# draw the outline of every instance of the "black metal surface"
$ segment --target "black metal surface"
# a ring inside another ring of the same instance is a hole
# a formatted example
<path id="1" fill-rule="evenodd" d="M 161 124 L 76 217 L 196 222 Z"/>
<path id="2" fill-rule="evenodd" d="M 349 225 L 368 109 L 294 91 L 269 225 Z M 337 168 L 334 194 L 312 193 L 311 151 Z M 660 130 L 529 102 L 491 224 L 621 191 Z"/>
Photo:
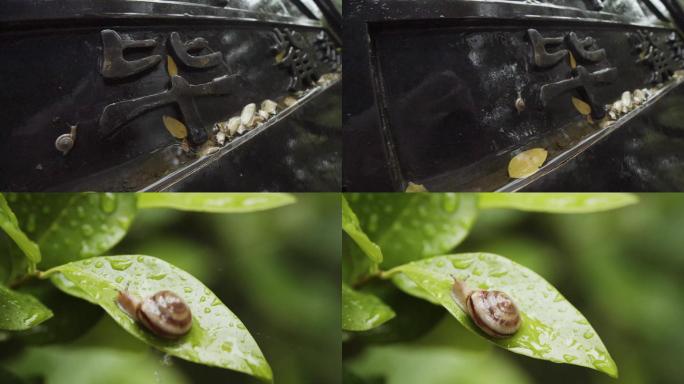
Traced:
<path id="1" fill-rule="evenodd" d="M 555 171 L 525 187 L 523 191 L 631 191 L 636 192 L 679 191 L 684 190 L 684 116 L 684 86 L 680 85 L 645 112 L 638 115 L 612 134 L 561 166 Z"/>
<path id="2" fill-rule="evenodd" d="M 511 181 L 498 177 L 502 160 L 536 144 L 563 141 L 563 135 L 576 139 L 591 133 L 585 129 L 586 122 L 572 104 L 571 96 L 592 105 L 592 115 L 596 120 L 604 116 L 604 105 L 619 99 L 622 92 L 649 86 L 655 73 L 650 63 L 636 63 L 640 55 L 633 43 L 634 37 L 644 30 L 662 40 L 673 35 L 673 29 L 660 23 L 657 18 L 637 19 L 606 12 L 594 12 L 591 4 L 555 5 L 497 1 L 460 1 L 435 4 L 429 1 L 392 1 L 379 3 L 359 0 L 345 2 L 345 48 L 344 112 L 344 148 L 343 189 L 358 191 L 377 191 L 404 190 L 408 182 L 423 184 L 430 190 L 495 190 Z M 671 47 L 664 53 L 675 59 L 673 68 L 682 68 L 675 50 Z"/>
<path id="3" fill-rule="evenodd" d="M 321 74 L 340 70 L 330 51 L 339 56 L 339 47 L 323 28 L 321 22 L 299 13 L 293 3 L 275 13 L 267 13 L 269 2 L 240 1 L 241 9 L 229 9 L 203 4 L 137 1 L 80 1 L 66 2 L 9 0 L 0 4 L 0 48 L 3 58 L 0 68 L 0 81 L 3 85 L 0 95 L 0 118 L 3 122 L 0 134 L 0 190 L 27 191 L 77 189 L 100 190 L 127 190 L 144 188 L 186 163 L 194 161 L 191 154 L 206 142 L 214 124 L 240 113 L 244 105 L 268 99 L 278 100 L 288 95 L 293 76 L 278 66 L 271 48 L 276 41 L 275 28 L 286 27 L 302 36 L 300 43 L 314 55 L 316 73 Z M 185 146 L 166 130 L 161 116 L 171 116 L 187 125 L 189 143 L 198 145 L 187 154 L 180 150 Z M 74 144 L 65 156 L 55 148 L 55 139 L 70 131 L 70 126 L 77 126 Z M 279 177 L 271 174 L 272 188 L 282 190 L 278 185 L 290 185 L 285 173 Z M 250 140 L 237 140 L 244 146 L 252 145 Z M 319 87 L 315 82 L 307 82 L 308 89 Z M 311 150 L 330 151 L 329 146 Z M 339 191 L 339 184 L 328 188 Z M 109 180 L 98 178 L 107 173 Z M 317 116 L 306 116 L 314 122 Z M 342 107 L 338 98 L 337 111 Z"/>
<path id="4" fill-rule="evenodd" d="M 339 107 L 342 91 L 342 84 L 338 82 L 294 111 L 291 116 L 276 123 L 266 131 L 252 137 L 248 145 L 240 145 L 215 158 L 209 159 L 203 164 L 191 165 L 188 169 L 189 174 L 175 182 L 173 178 L 152 187 L 156 190 L 183 191 L 288 191 L 314 192 L 339 191 L 341 183 L 341 133 L 339 126 L 342 111 Z"/>

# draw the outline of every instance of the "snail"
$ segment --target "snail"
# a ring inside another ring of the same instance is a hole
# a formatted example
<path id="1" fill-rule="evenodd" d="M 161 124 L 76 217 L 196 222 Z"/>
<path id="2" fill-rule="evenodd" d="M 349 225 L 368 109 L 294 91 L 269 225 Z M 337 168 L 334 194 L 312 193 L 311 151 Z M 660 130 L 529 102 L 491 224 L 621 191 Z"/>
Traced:
<path id="1" fill-rule="evenodd" d="M 78 124 L 74 125 L 70 125 L 70 132 L 62 135 L 58 136 L 55 142 L 55 148 L 64 155 L 67 155 L 68 153 L 73 147 L 75 143 L 76 135 Z"/>
<path id="2" fill-rule="evenodd" d="M 192 325 L 192 314 L 187 304 L 177 295 L 173 292 L 166 290 L 158 292 L 142 301 L 129 293 L 121 290 L 116 300 L 121 309 L 125 311 L 128 315 L 143 325 L 154 334 L 161 337 L 169 339 L 176 339 L 186 334 L 190 329 Z"/>
<path id="3" fill-rule="evenodd" d="M 492 337 L 501 338 L 509 337 L 516 333 L 520 327 L 522 321 L 517 307 L 510 296 L 503 292 L 494 290 L 474 290 L 469 288 L 464 282 L 454 278 L 454 284 L 452 288 L 452 292 L 455 300 L 462 310 L 468 314 L 476 325 L 484 332 Z"/>
<path id="4" fill-rule="evenodd" d="M 525 110 L 526 106 L 524 101 L 522 97 L 520 92 L 518 92 L 518 96 L 516 100 L 515 101 L 515 107 L 519 114 Z"/>

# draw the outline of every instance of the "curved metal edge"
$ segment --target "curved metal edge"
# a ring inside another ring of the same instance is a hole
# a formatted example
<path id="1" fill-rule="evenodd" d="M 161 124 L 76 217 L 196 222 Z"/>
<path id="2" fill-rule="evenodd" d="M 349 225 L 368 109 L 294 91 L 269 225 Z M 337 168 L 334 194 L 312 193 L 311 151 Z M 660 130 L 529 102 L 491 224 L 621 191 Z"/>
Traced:
<path id="1" fill-rule="evenodd" d="M 317 86 L 309 91 L 293 105 L 278 113 L 273 119 L 241 136 L 222 147 L 216 152 L 210 155 L 197 159 L 186 164 L 180 168 L 164 176 L 155 182 L 138 191 L 141 192 L 161 192 L 170 190 L 175 185 L 181 182 L 216 161 L 220 159 L 258 135 L 275 125 L 284 120 L 294 112 L 323 92 L 342 81 L 342 78 L 323 86 Z"/>
<path id="2" fill-rule="evenodd" d="M 125 1 L 97 0 L 80 0 L 45 2 L 40 2 L 25 0 L 2 0 L 0 15 L 0 28 L 29 26 L 30 27 L 43 27 L 64 21 L 77 22 L 117 19 L 144 20 L 169 20 L 175 22 L 200 22 L 235 21 L 248 23 L 265 22 L 305 27 L 322 28 L 321 20 L 315 20 L 304 17 L 292 17 L 231 8 L 214 7 L 209 5 L 167 1 L 162 2 L 145 0 Z"/>
<path id="3" fill-rule="evenodd" d="M 684 83 L 684 79 L 678 79 L 666 85 L 655 95 L 638 108 L 634 109 L 606 128 L 602 129 L 587 137 L 566 151 L 552 159 L 539 169 L 535 174 L 523 179 L 518 179 L 511 182 L 496 190 L 495 192 L 517 192 L 558 169 L 587 150 L 592 146 L 607 137 L 612 133 L 629 122 L 635 117 L 648 109 L 668 93 Z"/>
<path id="4" fill-rule="evenodd" d="M 345 18 L 361 18 L 370 23 L 392 23 L 410 21 L 469 19 L 488 19 L 530 21 L 554 21 L 590 23 L 670 29 L 671 27 L 665 24 L 635 22 L 620 15 L 606 12 L 585 10 L 576 8 L 545 3 L 537 4 L 528 4 L 517 1 L 495 0 L 484 1 L 480 0 L 465 0 L 434 3 L 432 0 L 386 0 L 379 2 L 365 2 L 359 7 L 348 7 L 349 13 L 345 14 Z"/>

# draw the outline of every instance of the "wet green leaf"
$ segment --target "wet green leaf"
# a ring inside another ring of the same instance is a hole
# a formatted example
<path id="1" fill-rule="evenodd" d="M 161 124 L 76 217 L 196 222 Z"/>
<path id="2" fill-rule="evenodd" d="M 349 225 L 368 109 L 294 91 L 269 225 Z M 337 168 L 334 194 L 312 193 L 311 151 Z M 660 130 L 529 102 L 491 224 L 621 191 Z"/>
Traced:
<path id="1" fill-rule="evenodd" d="M 359 221 L 357 217 L 350 207 L 343 195 L 342 198 L 342 225 L 343 229 L 355 242 L 358 246 L 374 263 L 379 264 L 383 258 L 382 253 L 377 244 L 373 243 L 363 231 L 361 228 Z"/>
<path id="2" fill-rule="evenodd" d="M 393 194 L 389 193 L 357 194 L 345 194 L 350 207 L 358 218 L 363 230 L 371 240 L 381 248 L 384 259 L 382 267 L 389 268 L 411 261 L 448 252 L 461 242 L 467 235 L 477 215 L 476 196 L 472 194 L 456 194 L 452 193 L 436 194 Z"/>
<path id="3" fill-rule="evenodd" d="M 624 193 L 523 193 L 516 194 L 509 193 L 479 193 L 479 206 L 484 209 L 491 208 L 508 208 L 526 211 L 558 213 L 585 213 L 605 211 L 618 208 L 637 203 L 639 198 L 636 195 Z"/>
<path id="4" fill-rule="evenodd" d="M 0 193 L 0 226 L 5 232 L 12 239 L 25 255 L 27 259 L 31 262 L 33 266 L 41 260 L 41 254 L 37 244 L 30 240 L 21 229 L 17 218 L 7 202 L 4 196 Z"/>
<path id="5" fill-rule="evenodd" d="M 112 348 L 101 347 L 81 347 L 70 345 L 63 346 L 35 347 L 26 349 L 22 354 L 8 363 L 8 367 L 15 373 L 27 378 L 42 377 L 41 383 L 58 384 L 92 383 L 103 384 L 147 384 L 151 383 L 182 384 L 187 382 L 173 367 L 165 366 L 162 359 L 144 351 L 125 351 Z"/>
<path id="6" fill-rule="evenodd" d="M 395 316 L 395 312 L 377 297 L 371 294 L 357 291 L 343 283 L 342 288 L 342 329 L 350 331 L 365 331 L 376 327 L 386 322 Z"/>
<path id="7" fill-rule="evenodd" d="M 396 268 L 392 273 L 399 272 L 403 274 L 412 282 L 413 286 L 397 283 L 406 292 L 421 297 L 429 294 L 432 301 L 443 306 L 465 327 L 495 344 L 510 351 L 540 359 L 588 367 L 604 372 L 613 377 L 617 377 L 617 367 L 597 334 L 581 313 L 552 286 L 536 273 L 501 256 L 484 253 L 469 253 L 436 257 L 407 264 Z M 492 339 L 478 329 L 469 317 L 455 302 L 451 293 L 453 282 L 453 276 L 465 282 L 472 288 L 500 290 L 512 297 L 521 312 L 523 321 L 520 329 L 512 337 L 501 339 Z"/>
<path id="8" fill-rule="evenodd" d="M 30 295 L 14 291 L 0 284 L 0 329 L 13 331 L 29 329 L 39 324 L 53 316 L 53 313 L 34 297 Z"/>
<path id="9" fill-rule="evenodd" d="M 139 208 L 170 208 L 188 211 L 192 211 L 222 213 L 238 213 L 260 211 L 275 208 L 294 203 L 296 201 L 295 197 L 289 194 L 281 193 L 172 193 L 142 193 L 137 195 Z"/>
<path id="10" fill-rule="evenodd" d="M 108 250 L 121 240 L 126 233 L 136 213 L 135 194 L 119 193 L 57 193 L 15 194 L 8 194 L 9 204 L 18 217 L 22 230 L 39 245 L 43 258 L 39 266 L 46 269 L 72 261 L 97 256 Z"/>
<path id="11" fill-rule="evenodd" d="M 349 364 L 349 368 L 358 375 L 366 379 L 385 378 L 381 382 L 387 384 L 413 384 L 420 383 L 431 384 L 435 383 L 482 384 L 500 383 L 513 384 L 527 384 L 532 382 L 524 372 L 507 360 L 495 354 L 460 350 L 455 348 L 447 347 L 430 347 L 402 344 L 394 344 L 386 346 L 374 346 L 367 349 Z"/>
<path id="12" fill-rule="evenodd" d="M 66 294 L 53 285 L 50 281 L 42 280 L 30 280 L 20 286 L 19 292 L 31 295 L 53 311 L 54 316 L 37 326 L 24 331 L 12 333 L 12 338 L 19 340 L 23 343 L 33 345 L 38 345 L 69 342 L 81 337 L 102 318 L 103 312 L 100 307 Z"/>
<path id="13" fill-rule="evenodd" d="M 195 362 L 239 371 L 270 381 L 272 377 L 271 370 L 255 341 L 246 329 L 244 325 L 209 289 L 191 275 L 157 258 L 138 255 L 99 257 L 71 263 L 54 268 L 46 273 L 58 287 L 68 293 L 99 305 L 118 323 L 127 331 L 144 342 L 171 355 Z M 169 341 L 158 338 L 133 320 L 117 305 L 116 300 L 119 291 L 126 290 L 142 299 L 162 290 L 171 290 L 183 298 L 190 308 L 193 315 L 193 325 L 189 333 L 176 341 Z"/>

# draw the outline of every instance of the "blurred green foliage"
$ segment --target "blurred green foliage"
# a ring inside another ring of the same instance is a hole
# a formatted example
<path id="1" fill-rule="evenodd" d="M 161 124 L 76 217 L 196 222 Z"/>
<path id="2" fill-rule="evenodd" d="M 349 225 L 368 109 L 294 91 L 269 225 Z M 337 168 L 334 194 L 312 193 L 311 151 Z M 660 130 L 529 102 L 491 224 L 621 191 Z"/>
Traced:
<path id="1" fill-rule="evenodd" d="M 485 340 L 467 334 L 450 315 L 436 321 L 435 315 L 424 308 L 425 302 L 398 292 L 389 281 L 376 281 L 365 290 L 372 291 L 398 312 L 396 318 L 369 332 L 349 332 L 344 335 L 343 354 L 345 383 L 378 383 L 397 384 L 421 382 L 427 384 L 511 382 L 524 384 L 531 383 L 682 383 L 681 355 L 684 350 L 684 335 L 678 327 L 684 318 L 684 235 L 684 194 L 641 194 L 637 204 L 606 212 L 557 215 L 500 209 L 482 210 L 468 237 L 456 248 L 457 252 L 489 252 L 503 255 L 535 271 L 551 283 L 587 317 L 620 367 L 620 379 L 613 379 L 599 372 L 565 364 L 555 364 L 514 354 L 492 347 Z M 408 315 L 412 316 L 414 327 L 397 321 Z"/>
<path id="2" fill-rule="evenodd" d="M 192 274 L 212 290 L 245 324 L 268 360 L 277 383 L 340 383 L 341 355 L 339 344 L 340 312 L 339 299 L 340 221 L 340 202 L 338 194 L 300 194 L 296 203 L 273 210 L 241 214 L 214 214 L 176 211 L 168 209 L 148 209 L 139 212 L 125 238 L 106 254 L 148 254 L 165 260 Z M 72 383 L 259 383 L 257 379 L 237 372 L 196 364 L 164 355 L 129 335 L 98 307 L 59 292 L 43 280 L 22 286 L 22 291 L 49 291 L 49 305 L 57 314 L 54 318 L 21 334 L 0 333 L 0 379 L 15 380 L 15 375 L 31 382 L 44 382 L 49 384 Z M 65 323 L 66 314 L 60 313 L 62 307 L 71 308 L 72 317 Z"/>

